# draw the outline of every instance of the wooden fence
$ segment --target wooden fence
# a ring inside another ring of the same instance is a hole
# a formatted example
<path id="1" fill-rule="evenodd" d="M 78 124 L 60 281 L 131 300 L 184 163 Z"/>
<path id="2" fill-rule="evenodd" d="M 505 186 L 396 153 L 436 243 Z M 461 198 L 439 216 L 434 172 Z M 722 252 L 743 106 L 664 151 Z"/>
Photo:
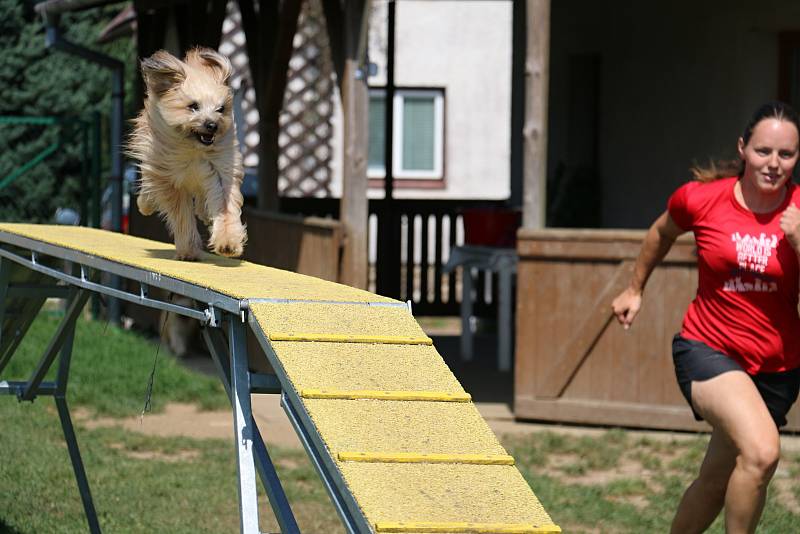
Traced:
<path id="1" fill-rule="evenodd" d="M 249 241 L 245 251 L 244 258 L 249 261 L 316 277 L 335 282 L 339 282 L 343 226 L 339 221 L 316 217 L 307 217 L 274 213 L 247 208 L 242 216 L 248 228 Z"/>
<path id="2" fill-rule="evenodd" d="M 581 230 L 554 230 L 520 231 L 518 245 L 520 259 L 518 274 L 515 386 L 515 415 L 519 418 L 608 425 L 691 430 L 707 428 L 706 424 L 695 422 L 677 386 L 672 363 L 671 344 L 673 335 L 680 330 L 683 315 L 696 290 L 697 278 L 694 240 L 689 236 L 681 237 L 652 276 L 645 291 L 642 310 L 630 330 L 626 331 L 617 324 L 611 313 L 611 300 L 627 286 L 645 231 Z M 790 412 L 788 430 L 800 431 L 800 409 Z"/>

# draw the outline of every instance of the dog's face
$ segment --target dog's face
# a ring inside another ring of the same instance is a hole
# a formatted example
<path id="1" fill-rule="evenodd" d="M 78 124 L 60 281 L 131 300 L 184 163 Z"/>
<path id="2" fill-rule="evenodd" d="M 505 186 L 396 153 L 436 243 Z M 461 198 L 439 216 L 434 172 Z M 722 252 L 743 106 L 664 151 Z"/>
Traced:
<path id="1" fill-rule="evenodd" d="M 149 98 L 157 108 L 167 126 L 200 148 L 213 146 L 216 140 L 223 137 L 232 126 L 233 120 L 232 106 L 233 100 L 228 81 L 232 73 L 232 67 L 228 59 L 215 51 L 205 48 L 197 48 L 190 51 L 182 61 L 162 50 L 143 60 L 141 66 Z"/>

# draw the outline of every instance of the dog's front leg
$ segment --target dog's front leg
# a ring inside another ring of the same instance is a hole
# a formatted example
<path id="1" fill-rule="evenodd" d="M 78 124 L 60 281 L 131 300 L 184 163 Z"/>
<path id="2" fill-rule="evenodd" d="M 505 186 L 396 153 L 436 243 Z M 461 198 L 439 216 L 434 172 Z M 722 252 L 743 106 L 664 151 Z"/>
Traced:
<path id="1" fill-rule="evenodd" d="M 188 261 L 197 260 L 203 251 L 201 238 L 197 228 L 194 212 L 193 202 L 191 194 L 181 190 L 173 189 L 164 201 L 165 207 L 161 210 L 165 216 L 168 228 L 174 237 L 176 252 L 176 259 Z"/>
<path id="2" fill-rule="evenodd" d="M 214 252 L 224 256 L 237 257 L 242 255 L 244 246 L 247 239 L 246 229 L 241 220 L 241 208 L 243 200 L 237 181 L 231 178 L 225 178 L 219 174 L 209 180 L 206 202 L 208 214 L 212 220 L 209 245 Z"/>

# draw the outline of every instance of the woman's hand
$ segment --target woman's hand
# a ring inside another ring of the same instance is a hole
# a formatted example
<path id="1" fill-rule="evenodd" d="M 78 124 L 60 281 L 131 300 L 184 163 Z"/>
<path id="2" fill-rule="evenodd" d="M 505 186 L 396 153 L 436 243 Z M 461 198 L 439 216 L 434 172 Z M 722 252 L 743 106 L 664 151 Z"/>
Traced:
<path id="1" fill-rule="evenodd" d="M 800 209 L 793 203 L 782 213 L 780 221 L 780 228 L 784 233 L 786 238 L 797 253 L 800 254 Z"/>
<path id="2" fill-rule="evenodd" d="M 641 292 L 629 287 L 614 299 L 612 303 L 612 310 L 619 323 L 623 325 L 624 329 L 629 329 L 631 324 L 641 308 L 642 296 Z M 800 209 L 797 214 L 800 215 Z"/>

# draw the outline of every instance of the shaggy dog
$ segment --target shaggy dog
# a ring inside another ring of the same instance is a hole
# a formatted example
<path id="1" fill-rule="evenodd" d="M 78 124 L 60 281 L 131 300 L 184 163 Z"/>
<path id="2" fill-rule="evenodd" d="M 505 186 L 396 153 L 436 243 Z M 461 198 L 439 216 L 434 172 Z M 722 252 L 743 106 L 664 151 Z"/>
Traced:
<path id="1" fill-rule="evenodd" d="M 241 223 L 241 208 L 243 200 L 240 190 L 243 173 L 242 163 L 234 128 L 232 108 L 233 98 L 228 82 L 233 69 L 228 59 L 211 49 L 196 48 L 188 52 L 183 61 L 162 50 L 140 62 L 147 93 L 144 109 L 134 121 L 134 129 L 128 142 L 128 153 L 140 162 L 141 182 L 137 203 L 139 211 L 145 216 L 158 212 L 165 220 L 175 243 L 177 260 L 197 260 L 203 250 L 203 244 L 196 225 L 195 214 L 209 227 L 210 237 L 208 245 L 215 253 L 233 257 L 241 255 L 247 238 L 245 226 Z"/>

